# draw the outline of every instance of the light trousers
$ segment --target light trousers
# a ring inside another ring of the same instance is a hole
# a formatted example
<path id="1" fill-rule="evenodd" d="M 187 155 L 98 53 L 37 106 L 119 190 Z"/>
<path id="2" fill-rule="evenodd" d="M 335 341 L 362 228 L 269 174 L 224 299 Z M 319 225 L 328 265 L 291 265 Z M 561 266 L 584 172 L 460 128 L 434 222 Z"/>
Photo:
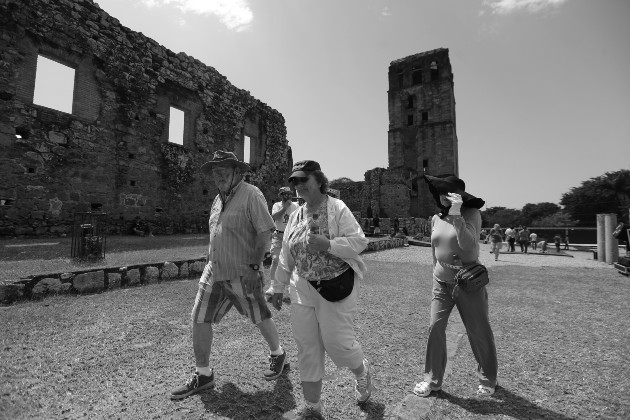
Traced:
<path id="1" fill-rule="evenodd" d="M 488 294 L 485 286 L 475 292 L 467 293 L 460 290 L 456 299 L 452 299 L 452 292 L 455 285 L 439 282 L 433 278 L 433 296 L 430 309 L 430 321 L 429 336 L 426 349 L 424 381 L 429 382 L 433 388 L 441 387 L 447 362 L 446 331 L 449 316 L 454 306 L 457 306 L 460 315 L 467 332 L 472 351 L 477 362 L 477 374 L 480 384 L 493 387 L 497 385 L 497 374 L 498 366 L 495 342 L 488 315 Z"/>
<path id="2" fill-rule="evenodd" d="M 344 299 L 337 302 L 330 302 L 325 299 L 311 286 L 301 284 L 300 291 L 303 295 L 303 302 L 309 302 L 309 304 L 291 303 L 291 318 L 293 334 L 297 345 L 301 382 L 318 382 L 325 376 L 325 354 L 327 353 L 333 362 L 339 367 L 357 368 L 363 363 L 364 355 L 362 349 L 355 336 L 354 320 L 357 312 L 357 306 L 359 282 L 356 277 L 352 293 Z"/>

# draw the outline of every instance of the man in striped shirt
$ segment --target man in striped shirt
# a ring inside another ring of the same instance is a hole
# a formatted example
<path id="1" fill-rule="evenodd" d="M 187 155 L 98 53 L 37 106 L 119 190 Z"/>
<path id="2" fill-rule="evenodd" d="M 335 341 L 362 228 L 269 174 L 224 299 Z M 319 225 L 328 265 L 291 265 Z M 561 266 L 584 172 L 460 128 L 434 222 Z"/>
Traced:
<path id="1" fill-rule="evenodd" d="M 246 316 L 257 326 L 270 348 L 270 367 L 262 375 L 267 380 L 275 380 L 281 375 L 286 362 L 286 353 L 280 345 L 278 333 L 265 299 L 263 289 L 262 260 L 270 245 L 271 234 L 276 225 L 268 211 L 266 201 L 260 189 L 243 181 L 243 173 L 249 171 L 249 165 L 238 160 L 232 152 L 216 151 L 212 160 L 204 164 L 201 169 L 205 174 L 211 174 L 220 192 L 213 201 L 209 222 L 210 239 L 207 263 L 199 282 L 199 288 L 191 316 L 193 324 L 193 346 L 196 363 L 196 371 L 190 380 L 184 385 L 172 390 L 171 399 L 179 400 L 205 389 L 213 387 L 215 383 L 214 372 L 209 363 L 213 334 L 212 324 L 219 322 L 233 305 L 241 315 Z"/>

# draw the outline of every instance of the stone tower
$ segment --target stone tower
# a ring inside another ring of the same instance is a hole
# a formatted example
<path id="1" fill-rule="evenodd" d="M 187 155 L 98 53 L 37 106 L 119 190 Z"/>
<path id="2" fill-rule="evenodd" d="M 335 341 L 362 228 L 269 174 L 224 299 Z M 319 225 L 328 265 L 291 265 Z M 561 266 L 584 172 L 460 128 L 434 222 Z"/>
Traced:
<path id="1" fill-rule="evenodd" d="M 456 120 L 453 76 L 447 48 L 441 48 L 398 59 L 390 63 L 388 75 L 389 79 L 388 104 L 389 118 L 388 141 L 389 171 L 394 178 L 404 179 L 407 187 L 408 207 L 408 216 L 417 217 L 425 217 L 435 213 L 434 202 L 422 177 L 423 173 L 437 175 L 449 173 L 458 175 L 458 143 L 456 131 Z"/>

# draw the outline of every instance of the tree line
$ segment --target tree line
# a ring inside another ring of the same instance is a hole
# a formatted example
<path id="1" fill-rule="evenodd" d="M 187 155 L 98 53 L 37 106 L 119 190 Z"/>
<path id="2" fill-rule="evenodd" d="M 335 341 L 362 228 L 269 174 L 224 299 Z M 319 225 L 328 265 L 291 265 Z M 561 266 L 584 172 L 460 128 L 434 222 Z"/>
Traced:
<path id="1" fill-rule="evenodd" d="M 571 188 L 569 192 L 562 194 L 560 205 L 548 202 L 526 204 L 522 209 L 514 209 L 503 207 L 490 207 L 481 212 L 484 226 L 491 226 L 497 223 L 502 226 L 522 226 L 557 227 L 569 226 L 586 227 L 596 227 L 596 215 L 604 213 L 616 213 L 619 220 L 630 224 L 628 211 L 630 207 L 630 170 L 623 169 L 615 172 L 609 172 L 582 182 L 580 186 Z"/>

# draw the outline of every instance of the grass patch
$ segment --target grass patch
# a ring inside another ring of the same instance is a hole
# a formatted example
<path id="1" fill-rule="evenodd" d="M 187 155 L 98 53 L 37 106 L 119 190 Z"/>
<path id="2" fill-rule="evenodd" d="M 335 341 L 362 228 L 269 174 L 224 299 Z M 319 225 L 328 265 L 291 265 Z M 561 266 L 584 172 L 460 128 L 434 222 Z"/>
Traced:
<path id="1" fill-rule="evenodd" d="M 255 327 L 232 310 L 216 328 L 211 361 L 217 372 L 217 388 L 177 403 L 167 399 L 170 389 L 183 383 L 192 371 L 193 361 L 189 316 L 196 290 L 196 280 L 186 280 L 83 296 L 62 296 L 0 308 L 0 418 L 186 418 L 277 419 L 303 400 L 287 304 L 281 312 L 273 311 L 283 345 L 287 350 L 292 368 L 276 382 L 265 382 L 261 377 L 267 362 L 267 348 Z M 630 281 L 608 269 L 503 266 L 491 268 L 490 315 L 497 342 L 500 388 L 492 399 L 476 399 L 475 363 L 465 336 L 453 362 L 453 370 L 430 413 L 430 419 L 629 418 L 630 369 L 627 362 L 630 335 L 627 324 Z M 430 265 L 397 261 L 399 253 L 425 254 L 426 248 L 409 248 L 365 255 L 369 271 L 362 285 L 357 327 L 361 345 L 374 366 L 378 390 L 364 407 L 355 406 L 352 375 L 347 369 L 338 370 L 328 359 L 322 397 L 329 420 L 385 419 L 421 378 L 427 333 L 431 280 Z"/>

